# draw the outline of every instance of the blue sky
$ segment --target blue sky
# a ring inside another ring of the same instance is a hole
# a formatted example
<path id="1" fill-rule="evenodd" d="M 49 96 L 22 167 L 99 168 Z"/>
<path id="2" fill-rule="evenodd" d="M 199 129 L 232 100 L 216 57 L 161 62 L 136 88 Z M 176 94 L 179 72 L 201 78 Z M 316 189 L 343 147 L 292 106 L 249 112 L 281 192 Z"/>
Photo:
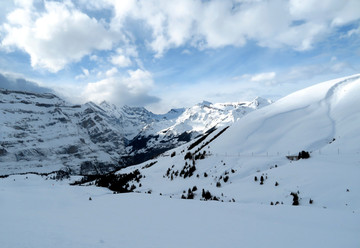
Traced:
<path id="1" fill-rule="evenodd" d="M 271 0 L 213 0 L 209 1 L 191 0 L 176 1 L 160 0 L 137 1 L 133 0 L 66 0 L 62 1 L 24 0 L 0 2 L 0 73 L 8 79 L 7 84 L 0 82 L 0 87 L 5 87 L 15 78 L 23 78 L 40 86 L 39 91 L 49 88 L 71 102 L 101 101 L 105 100 L 118 105 L 144 106 L 157 113 L 164 112 L 175 107 L 190 106 L 202 101 L 221 102 L 251 100 L 258 95 L 275 100 L 296 90 L 330 79 L 360 73 L 360 0 Z"/>

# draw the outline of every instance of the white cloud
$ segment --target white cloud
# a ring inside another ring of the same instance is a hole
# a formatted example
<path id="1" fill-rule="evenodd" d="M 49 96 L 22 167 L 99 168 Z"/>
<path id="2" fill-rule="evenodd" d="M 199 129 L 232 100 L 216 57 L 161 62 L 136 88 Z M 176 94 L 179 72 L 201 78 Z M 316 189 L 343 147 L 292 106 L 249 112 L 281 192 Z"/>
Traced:
<path id="1" fill-rule="evenodd" d="M 118 73 L 118 72 L 117 68 L 114 67 L 110 69 L 105 72 L 106 77 L 112 77 Z"/>
<path id="2" fill-rule="evenodd" d="M 139 69 L 135 71 L 128 70 L 128 76 L 124 77 L 117 77 L 113 76 L 94 83 L 90 83 L 86 86 L 84 91 L 82 95 L 83 98 L 90 101 L 99 102 L 106 100 L 112 103 L 116 104 L 120 106 L 127 104 L 133 106 L 143 106 L 152 103 L 156 102 L 160 99 L 149 94 L 153 87 L 154 83 L 150 72 Z"/>
<path id="3" fill-rule="evenodd" d="M 128 67 L 132 65 L 133 64 L 131 58 L 135 58 L 135 62 L 136 60 L 137 62 L 138 54 L 137 50 L 135 46 L 127 45 L 123 45 L 122 47 L 117 49 L 116 51 L 116 55 L 111 56 L 110 60 L 113 65 L 117 65 L 119 67 Z"/>
<path id="4" fill-rule="evenodd" d="M 30 9 L 34 6 L 33 5 L 34 0 L 14 0 L 14 3 L 18 6 L 22 7 L 23 8 Z"/>
<path id="5" fill-rule="evenodd" d="M 353 35 L 360 35 L 360 25 L 357 29 L 353 29 L 349 31 L 348 30 L 347 36 L 349 37 Z"/>
<path id="6" fill-rule="evenodd" d="M 84 68 L 82 68 L 82 74 L 77 75 L 75 78 L 77 80 L 84 79 L 88 77 L 89 77 L 90 73 L 88 69 Z"/>
<path id="7" fill-rule="evenodd" d="M 85 76 L 88 77 L 89 75 L 89 70 L 84 68 L 82 70 Z"/>
<path id="8" fill-rule="evenodd" d="M 34 9 L 33 0 L 15 0 L 17 8 L 7 15 L 7 22 L 1 26 L 2 47 L 7 49 L 16 48 L 23 50 L 30 55 L 32 67 L 45 68 L 53 72 L 63 69 L 68 63 L 80 61 L 84 56 L 89 55 L 91 61 L 95 61 L 95 57 L 91 57 L 93 50 L 109 50 L 115 47 L 120 48 L 103 60 L 119 67 L 127 67 L 137 65 L 142 68 L 141 62 L 135 44 L 145 45 L 159 58 L 170 49 L 181 47 L 185 49 L 189 45 L 199 49 L 214 49 L 226 46 L 243 46 L 250 40 L 263 47 L 280 48 L 286 47 L 301 51 L 312 49 L 314 45 L 332 35 L 342 26 L 351 23 L 355 27 L 348 35 L 359 34 L 360 0 L 341 1 L 337 0 L 253 0 L 212 0 L 208 1 L 194 0 L 171 1 L 165 0 L 84 0 L 44 1 L 45 10 Z M 99 14 L 103 10 L 110 10 L 111 16 L 91 18 L 84 13 L 88 10 Z M 136 22 L 136 32 L 132 29 Z"/>
<path id="9" fill-rule="evenodd" d="M 69 62 L 77 62 L 84 56 L 90 54 L 94 50 L 111 50 L 113 43 L 118 39 L 113 35 L 99 22 L 76 9 L 68 0 L 64 3 L 45 1 L 45 11 L 41 13 L 36 13 L 24 8 L 20 8 L 15 10 L 8 15 L 8 23 L 3 25 L 6 35 L 2 42 L 2 47 L 16 47 L 23 50 L 29 54 L 31 58 L 31 65 L 34 67 L 45 68 L 53 72 L 56 72 L 64 68 Z"/>
<path id="10" fill-rule="evenodd" d="M 269 81 L 273 80 L 275 78 L 276 74 L 275 72 L 270 72 L 266 73 L 263 73 L 257 74 L 251 77 L 250 80 L 254 82 L 258 82 Z"/>
<path id="11" fill-rule="evenodd" d="M 307 50 L 312 49 L 314 44 L 323 39 L 337 27 L 360 19 L 360 1 L 356 0 L 341 1 L 335 0 L 326 0 L 322 1 L 310 0 L 239 1 L 228 0 L 218 1 L 194 1 L 190 0 L 176 1 L 159 0 L 137 1 L 132 0 L 124 1 L 108 0 L 113 4 L 115 11 L 115 17 L 112 22 L 113 27 L 127 28 L 123 25 L 126 17 L 136 20 L 141 20 L 151 29 L 152 35 L 148 41 L 149 47 L 156 53 L 155 57 L 160 57 L 169 49 L 189 44 L 199 48 L 217 48 L 225 46 L 243 46 L 249 40 L 253 40 L 262 46 L 279 48 L 285 46 L 298 50 Z"/>
<path id="12" fill-rule="evenodd" d="M 120 67 L 129 67 L 132 63 L 129 57 L 127 57 L 124 55 L 116 55 L 111 57 L 111 63 Z"/>
<path id="13" fill-rule="evenodd" d="M 98 61 L 98 59 L 99 59 L 97 55 L 92 55 L 88 58 L 92 61 Z"/>

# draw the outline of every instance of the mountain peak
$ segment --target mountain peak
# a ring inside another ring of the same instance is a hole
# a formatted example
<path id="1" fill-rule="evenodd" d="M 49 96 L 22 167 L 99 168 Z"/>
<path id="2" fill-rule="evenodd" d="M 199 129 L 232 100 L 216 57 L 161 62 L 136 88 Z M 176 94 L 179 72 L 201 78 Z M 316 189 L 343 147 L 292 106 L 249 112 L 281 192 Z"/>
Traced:
<path id="1" fill-rule="evenodd" d="M 212 106 L 212 103 L 208 101 L 203 100 L 202 102 L 197 104 L 199 106 L 203 106 L 201 107 L 207 106 L 208 108 L 211 104 Z"/>
<path id="2" fill-rule="evenodd" d="M 251 102 L 249 106 L 252 107 L 259 107 L 259 106 L 263 107 L 268 105 L 274 102 L 271 100 L 266 99 L 258 96 L 259 97 L 257 97 L 252 101 Z"/>

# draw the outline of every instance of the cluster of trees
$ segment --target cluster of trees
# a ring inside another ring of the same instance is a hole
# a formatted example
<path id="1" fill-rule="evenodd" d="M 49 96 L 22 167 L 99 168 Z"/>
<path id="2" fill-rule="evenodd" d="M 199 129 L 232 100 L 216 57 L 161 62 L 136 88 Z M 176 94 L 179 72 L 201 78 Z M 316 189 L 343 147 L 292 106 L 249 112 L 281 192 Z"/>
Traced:
<path id="1" fill-rule="evenodd" d="M 174 164 L 171 168 L 168 168 L 164 176 L 162 177 L 167 177 L 171 179 L 172 181 L 175 177 L 179 176 L 184 178 L 184 179 L 188 177 L 192 177 L 194 173 L 196 170 L 195 162 L 193 159 L 192 164 L 191 164 L 187 162 L 186 161 L 184 166 L 180 171 L 180 173 L 177 169 L 176 171 L 172 168 L 174 168 Z"/>
<path id="2" fill-rule="evenodd" d="M 119 174 L 118 175 L 114 174 L 109 174 L 101 176 L 97 179 L 95 181 L 95 185 L 97 186 L 110 188 L 108 189 L 115 191 L 119 193 L 132 192 L 136 189 L 136 187 L 133 183 L 130 187 L 130 182 L 135 181 L 135 182 L 139 182 L 142 177 L 143 177 L 138 169 L 134 171 L 129 173 Z"/>
<path id="3" fill-rule="evenodd" d="M 143 166 L 142 169 L 149 168 L 156 164 L 158 161 L 154 161 L 152 162 L 151 162 Z"/>
<path id="4" fill-rule="evenodd" d="M 180 197 L 183 199 L 194 199 L 195 195 L 195 193 L 193 192 L 197 191 L 197 187 L 195 186 L 193 186 L 192 190 L 190 187 L 187 192 L 187 196 L 184 195 L 184 194 Z M 186 191 L 182 192 L 185 193 L 185 192 Z"/>
<path id="5" fill-rule="evenodd" d="M 213 196 L 210 192 L 210 191 L 202 189 L 202 199 L 200 200 L 206 200 L 204 201 L 212 200 L 219 201 L 219 198 L 215 196 Z"/>
<path id="6" fill-rule="evenodd" d="M 193 176 L 193 174 L 196 170 L 195 161 L 194 163 L 194 160 L 192 165 L 186 163 L 185 165 L 180 172 L 180 177 L 183 176 L 184 178 L 185 180 L 185 178 Z"/>
<path id="7" fill-rule="evenodd" d="M 264 175 L 263 173 L 260 177 L 260 185 L 263 185 L 265 180 L 267 179 L 267 174 Z M 254 178 L 255 183 L 256 182 L 258 181 L 258 177 L 256 175 Z M 274 185 L 277 186 L 279 185 Z"/>

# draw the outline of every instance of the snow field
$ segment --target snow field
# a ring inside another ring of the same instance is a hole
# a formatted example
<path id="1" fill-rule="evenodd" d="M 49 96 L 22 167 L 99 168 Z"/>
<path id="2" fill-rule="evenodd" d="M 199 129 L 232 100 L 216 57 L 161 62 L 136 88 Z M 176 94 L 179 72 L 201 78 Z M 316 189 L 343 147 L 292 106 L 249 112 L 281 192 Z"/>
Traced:
<path id="1" fill-rule="evenodd" d="M 170 199 L 166 197 L 142 194 L 113 194 L 104 188 L 69 186 L 66 181 L 58 182 L 33 175 L 21 175 L 0 179 L 1 220 L 0 231 L 1 235 L 0 246 L 4 248 L 25 247 L 31 248 L 52 247 L 66 247 L 70 248 L 81 247 L 142 247 L 172 248 L 181 247 L 323 247 L 358 247 L 360 243 L 358 238 L 360 218 L 360 214 L 337 210 L 306 207 L 276 206 L 253 204 L 225 203 Z"/>

